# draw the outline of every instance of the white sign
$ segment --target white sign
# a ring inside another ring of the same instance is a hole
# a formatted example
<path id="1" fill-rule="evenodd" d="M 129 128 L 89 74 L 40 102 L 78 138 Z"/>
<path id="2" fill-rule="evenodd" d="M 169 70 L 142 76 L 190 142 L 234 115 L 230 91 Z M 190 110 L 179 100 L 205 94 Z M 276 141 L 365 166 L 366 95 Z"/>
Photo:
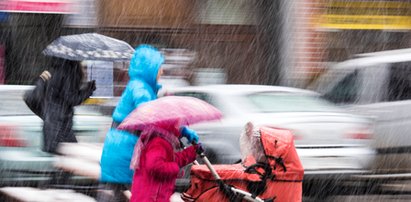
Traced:
<path id="1" fill-rule="evenodd" d="M 96 85 L 97 89 L 94 92 L 92 96 L 95 97 L 112 97 L 113 95 L 113 62 L 101 61 L 87 61 L 87 78 L 89 81 L 94 80 L 96 81 Z"/>

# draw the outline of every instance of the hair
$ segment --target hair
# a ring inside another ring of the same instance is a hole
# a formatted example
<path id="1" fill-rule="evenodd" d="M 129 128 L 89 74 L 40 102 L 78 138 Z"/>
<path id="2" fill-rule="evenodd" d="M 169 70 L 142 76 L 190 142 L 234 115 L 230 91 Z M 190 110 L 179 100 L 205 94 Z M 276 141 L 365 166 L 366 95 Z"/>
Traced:
<path id="1" fill-rule="evenodd" d="M 82 70 L 79 62 L 63 59 L 53 57 L 51 60 L 51 78 L 49 81 L 48 87 L 51 98 L 61 100 L 65 99 L 72 96 L 77 95 L 81 87 L 83 78 L 84 78 L 84 74 Z"/>
<path id="2" fill-rule="evenodd" d="M 57 58 L 53 58 L 51 62 L 51 64 L 53 72 L 51 84 L 53 86 L 60 90 L 64 88 L 67 90 L 72 91 L 77 91 L 80 89 L 81 83 L 84 77 L 84 74 L 81 68 L 80 62 Z"/>

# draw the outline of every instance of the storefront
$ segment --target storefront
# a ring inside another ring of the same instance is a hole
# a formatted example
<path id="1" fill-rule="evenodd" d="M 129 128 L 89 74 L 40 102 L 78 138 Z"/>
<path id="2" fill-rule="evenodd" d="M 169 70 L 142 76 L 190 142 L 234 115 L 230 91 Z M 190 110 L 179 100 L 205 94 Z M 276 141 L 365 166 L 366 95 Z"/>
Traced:
<path id="1" fill-rule="evenodd" d="M 6 39 L 6 83 L 13 84 L 27 84 L 47 66 L 47 62 L 41 51 L 53 40 L 61 35 L 95 31 L 102 34 L 123 40 L 134 46 L 143 43 L 149 43 L 161 48 L 179 48 L 193 51 L 197 54 L 191 68 L 218 68 L 227 74 L 227 83 L 236 83 L 275 84 L 279 71 L 279 34 L 281 29 L 278 12 L 279 6 L 271 1 L 245 0 L 175 0 L 171 1 L 155 0 L 115 0 L 82 0 L 5 0 L 0 2 L 0 11 L 7 11 L 10 15 L 4 28 Z M 77 3 L 96 6 L 81 9 Z M 79 13 L 84 16 L 77 15 L 73 17 L 72 13 Z"/>
<path id="2" fill-rule="evenodd" d="M 110 0 L 101 0 L 99 10 L 99 32 L 128 42 L 133 46 L 143 43 L 150 43 L 162 48 L 181 48 L 196 52 L 196 57 L 190 68 L 196 69 L 201 68 L 213 68 L 222 70 L 227 76 L 227 83 L 242 83 L 271 84 L 275 82 L 270 80 L 278 75 L 278 64 L 274 64 L 270 59 L 279 58 L 274 55 L 278 52 L 278 26 L 274 26 L 280 22 L 274 17 L 278 14 L 273 13 L 275 5 L 270 0 L 261 5 L 258 0 L 176 0 L 170 1 L 150 0 L 152 1 L 140 0 L 131 1 L 123 0 L 114 1 Z M 265 18 L 263 23 L 257 23 Z M 264 13 L 260 12 L 265 9 Z"/>
<path id="3" fill-rule="evenodd" d="M 59 36 L 68 33 L 74 33 L 83 32 L 82 26 L 69 26 L 74 25 L 79 22 L 67 17 L 76 15 L 81 7 L 78 3 L 83 1 L 65 0 L 4 0 L 0 2 L 0 12 L 6 13 L 7 17 L 3 22 L 1 27 L 2 37 L 2 41 L 5 55 L 4 62 L 4 83 L 9 84 L 30 84 L 33 79 L 40 74 L 41 71 L 48 68 L 48 59 L 40 53 L 48 44 Z"/>
<path id="4" fill-rule="evenodd" d="M 341 61 L 349 58 L 356 54 L 361 53 L 389 50 L 404 48 L 409 48 L 411 43 L 411 3 L 405 0 L 391 1 L 351 1 L 346 0 L 342 1 L 331 1 L 325 5 L 325 9 L 326 13 L 320 17 L 319 27 L 328 32 L 327 46 L 328 54 L 325 59 L 328 61 Z"/>

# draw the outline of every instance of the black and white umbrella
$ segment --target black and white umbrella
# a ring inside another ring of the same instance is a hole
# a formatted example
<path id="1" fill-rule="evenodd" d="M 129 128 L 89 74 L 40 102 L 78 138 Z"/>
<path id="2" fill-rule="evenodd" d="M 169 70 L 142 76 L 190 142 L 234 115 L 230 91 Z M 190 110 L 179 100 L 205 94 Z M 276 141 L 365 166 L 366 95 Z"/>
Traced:
<path id="1" fill-rule="evenodd" d="M 89 60 L 112 61 L 125 61 L 130 60 L 135 50 L 127 43 L 123 41 L 96 33 L 87 33 L 83 34 L 62 36 L 56 39 L 43 50 L 43 54 L 47 55 L 76 61 Z"/>

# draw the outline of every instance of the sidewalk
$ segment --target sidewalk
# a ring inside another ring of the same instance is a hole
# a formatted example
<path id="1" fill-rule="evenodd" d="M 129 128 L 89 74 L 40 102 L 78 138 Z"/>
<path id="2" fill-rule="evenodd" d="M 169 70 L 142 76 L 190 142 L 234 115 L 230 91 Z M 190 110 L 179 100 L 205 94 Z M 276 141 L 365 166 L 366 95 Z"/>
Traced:
<path id="1" fill-rule="evenodd" d="M 6 201 L 31 202 L 71 202 L 75 201 L 90 202 L 97 202 L 94 198 L 76 192 L 72 190 L 52 189 L 48 189 L 44 190 L 30 187 L 4 187 L 0 189 L 0 193 L 4 197 Z"/>
<path id="2" fill-rule="evenodd" d="M 102 145 L 83 144 L 75 143 L 64 143 L 59 148 L 59 152 L 64 155 L 58 157 L 58 159 L 54 165 L 59 168 L 64 170 L 69 171 L 78 175 L 85 176 L 89 177 L 93 179 L 98 180 L 100 173 L 100 166 L 99 164 L 102 147 Z M 170 199 L 170 202 L 183 202 L 180 196 L 181 193 L 176 192 Z"/>

